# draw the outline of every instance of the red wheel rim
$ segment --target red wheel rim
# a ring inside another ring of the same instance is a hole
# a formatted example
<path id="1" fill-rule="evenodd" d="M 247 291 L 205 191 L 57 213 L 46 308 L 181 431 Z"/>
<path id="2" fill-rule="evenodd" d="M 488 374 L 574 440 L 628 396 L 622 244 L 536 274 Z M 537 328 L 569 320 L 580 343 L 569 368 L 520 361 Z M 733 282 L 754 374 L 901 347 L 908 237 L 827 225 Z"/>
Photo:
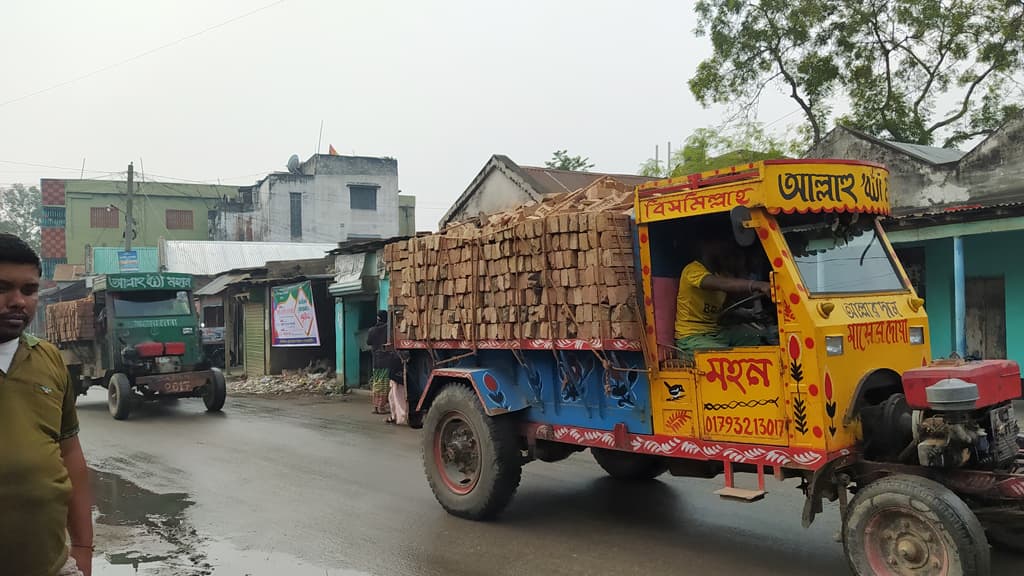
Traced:
<path id="1" fill-rule="evenodd" d="M 445 486 L 455 494 L 464 495 L 471 493 L 480 479 L 480 452 L 479 443 L 475 431 L 464 415 L 459 412 L 448 412 L 435 429 L 434 440 L 434 450 L 435 466 Z"/>
<path id="2" fill-rule="evenodd" d="M 950 555 L 937 527 L 930 521 L 913 510 L 901 507 L 881 509 L 875 512 L 866 525 L 864 543 L 866 559 L 874 574 L 884 576 L 948 576 Z"/>

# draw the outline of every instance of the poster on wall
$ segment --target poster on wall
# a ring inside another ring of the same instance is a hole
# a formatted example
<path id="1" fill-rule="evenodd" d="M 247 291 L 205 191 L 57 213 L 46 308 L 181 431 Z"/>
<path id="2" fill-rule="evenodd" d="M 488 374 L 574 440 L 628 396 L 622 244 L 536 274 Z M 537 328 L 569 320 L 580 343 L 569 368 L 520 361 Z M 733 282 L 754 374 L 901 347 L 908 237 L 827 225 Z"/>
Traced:
<path id="1" fill-rule="evenodd" d="M 280 286 L 272 288 L 272 346 L 277 347 L 320 346 L 320 342 L 317 323 L 310 282 L 307 281 L 299 284 Z"/>

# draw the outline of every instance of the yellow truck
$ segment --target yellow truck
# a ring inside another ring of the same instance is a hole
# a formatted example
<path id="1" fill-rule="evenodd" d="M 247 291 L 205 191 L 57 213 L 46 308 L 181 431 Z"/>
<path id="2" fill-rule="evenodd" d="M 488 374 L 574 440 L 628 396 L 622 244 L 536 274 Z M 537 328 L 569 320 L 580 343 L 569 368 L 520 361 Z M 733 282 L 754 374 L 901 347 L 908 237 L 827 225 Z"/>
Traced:
<path id="1" fill-rule="evenodd" d="M 524 461 L 556 461 L 588 448 L 608 474 L 624 480 L 649 480 L 661 474 L 723 478 L 720 497 L 755 502 L 766 495 L 766 477 L 798 479 L 806 497 L 802 517 L 808 527 L 826 500 L 839 502 L 843 521 L 842 538 L 853 574 L 987 576 L 991 544 L 1020 548 L 1024 525 L 1024 447 L 1011 401 L 1021 396 L 1020 368 L 1011 360 L 933 361 L 930 352 L 927 314 L 879 223 L 890 211 L 887 169 L 875 164 L 842 160 L 783 160 L 761 162 L 645 184 L 635 190 L 630 244 L 635 261 L 635 302 L 641 328 L 637 338 L 497 338 L 429 339 L 405 335 L 402 307 L 392 307 L 393 343 L 404 355 L 413 422 L 425 427 L 423 454 L 428 481 L 441 505 L 453 515 L 474 519 L 493 518 L 512 500 Z M 726 308 L 749 308 L 741 321 L 758 328 L 765 337 L 759 345 L 689 351 L 677 348 L 673 332 L 681 270 L 699 256 L 700 244 L 716 233 L 726 235 L 749 278 L 768 283 L 767 295 L 736 299 Z M 391 266 L 393 287 L 431 306 L 444 306 L 445 275 L 453 273 L 426 256 Z M 545 290 L 574 275 L 526 269 L 534 262 L 545 268 L 551 259 L 519 258 L 518 243 L 501 241 L 514 260 L 509 281 L 489 282 L 491 291 L 516 285 L 516 275 L 536 273 Z M 412 250 L 430 238 L 406 240 Z M 508 266 L 487 265 L 501 276 Z M 516 318 L 516 310 L 492 315 Z M 513 239 L 530 231 L 513 229 Z"/>

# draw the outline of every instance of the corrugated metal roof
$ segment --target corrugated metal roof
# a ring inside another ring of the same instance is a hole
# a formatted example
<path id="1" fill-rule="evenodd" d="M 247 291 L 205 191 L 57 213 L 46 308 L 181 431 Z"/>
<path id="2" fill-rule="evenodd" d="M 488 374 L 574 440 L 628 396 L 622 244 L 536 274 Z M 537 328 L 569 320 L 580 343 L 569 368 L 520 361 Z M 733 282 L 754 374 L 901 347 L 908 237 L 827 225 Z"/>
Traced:
<path id="1" fill-rule="evenodd" d="M 390 243 L 408 239 L 410 236 L 398 236 L 385 239 L 360 239 L 343 242 L 338 244 L 330 253 L 335 255 L 342 254 L 356 254 L 376 251 L 382 249 L 385 245 Z"/>
<path id="2" fill-rule="evenodd" d="M 932 217 L 947 214 L 961 214 L 980 213 L 988 211 L 993 212 L 1004 210 L 1018 209 L 1024 207 L 1024 201 L 1009 201 L 1007 202 L 978 203 L 951 205 L 938 205 L 925 208 L 906 208 L 896 211 L 893 217 L 897 220 L 905 220 L 926 217 Z"/>
<path id="3" fill-rule="evenodd" d="M 932 164 L 943 164 L 957 162 L 967 153 L 959 150 L 891 141 L 886 142 L 910 155 Z"/>
<path id="4" fill-rule="evenodd" d="M 529 166 L 518 166 L 522 171 L 531 178 L 536 185 L 536 190 L 543 195 L 547 195 L 568 192 L 572 192 L 590 185 L 597 180 L 607 176 L 618 180 L 631 188 L 658 179 L 657 178 L 634 175 L 612 174 L 592 172 L 563 170 Z"/>
<path id="5" fill-rule="evenodd" d="M 337 244 L 325 243 L 238 242 L 227 241 L 164 241 L 164 254 L 166 271 L 188 273 L 203 276 L 212 276 L 236 269 L 262 267 L 269 261 L 283 261 L 322 258 L 329 252 L 337 247 Z"/>
<path id="6" fill-rule="evenodd" d="M 194 292 L 194 296 L 213 296 L 218 294 L 224 290 L 230 284 L 243 279 L 248 278 L 249 274 L 246 272 L 241 272 L 237 273 L 228 273 L 220 275 L 204 286 Z"/>
<path id="7" fill-rule="evenodd" d="M 93 247 L 92 274 L 115 274 L 120 272 L 118 257 L 118 252 L 123 251 L 123 247 Z M 158 248 L 154 247 L 134 247 L 133 251 L 137 251 L 139 263 L 139 272 L 159 272 Z"/>

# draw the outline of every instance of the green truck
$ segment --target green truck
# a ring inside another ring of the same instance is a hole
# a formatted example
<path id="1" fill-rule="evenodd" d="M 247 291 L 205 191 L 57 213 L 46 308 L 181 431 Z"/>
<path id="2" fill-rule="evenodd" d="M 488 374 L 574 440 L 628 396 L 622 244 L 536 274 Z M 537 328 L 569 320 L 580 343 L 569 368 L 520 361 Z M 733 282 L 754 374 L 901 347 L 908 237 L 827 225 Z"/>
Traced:
<path id="1" fill-rule="evenodd" d="M 85 394 L 90 386 L 99 385 L 107 388 L 109 410 L 114 419 L 126 419 L 137 402 L 201 396 L 208 411 L 221 411 L 226 397 L 226 383 L 222 371 L 212 366 L 203 353 L 198 319 L 192 303 L 192 275 L 168 273 L 123 273 L 95 277 L 89 295 L 81 299 L 50 304 L 46 310 L 46 337 L 60 348 L 79 394 Z"/>

